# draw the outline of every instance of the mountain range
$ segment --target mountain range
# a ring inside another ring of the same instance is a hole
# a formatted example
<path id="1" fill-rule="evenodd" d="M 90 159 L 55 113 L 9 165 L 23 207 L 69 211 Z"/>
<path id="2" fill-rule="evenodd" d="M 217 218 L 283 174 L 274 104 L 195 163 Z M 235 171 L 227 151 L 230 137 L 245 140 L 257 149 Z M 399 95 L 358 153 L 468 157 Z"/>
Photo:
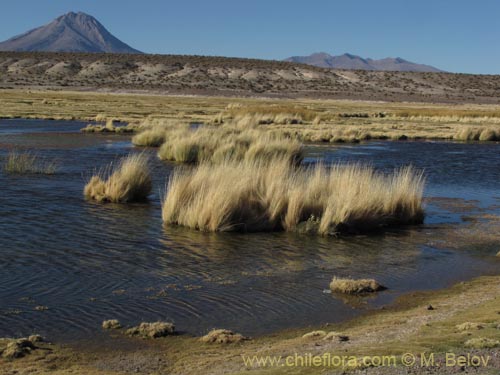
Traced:
<path id="1" fill-rule="evenodd" d="M 305 64 L 325 68 L 353 70 L 388 71 L 424 72 L 442 72 L 441 70 L 432 66 L 428 65 L 414 63 L 403 59 L 399 57 L 395 58 L 386 58 L 377 60 L 369 58 L 365 58 L 347 53 L 338 56 L 334 56 L 324 52 L 320 52 L 305 56 L 295 56 L 285 59 L 285 61 Z"/>
<path id="2" fill-rule="evenodd" d="M 70 12 L 59 17 L 47 24 L 29 31 L 0 43 L 0 51 L 29 52 L 70 52 L 138 54 L 143 53 L 131 47 L 114 36 L 95 18 L 82 12 Z M 305 56 L 295 56 L 285 59 L 285 61 L 310 65 L 323 68 L 354 70 L 387 71 L 418 72 L 440 72 L 442 71 L 432 66 L 414 63 L 400 58 L 388 58 L 377 60 L 358 56 L 346 53 L 339 56 L 333 56 L 327 53 L 321 52 Z"/>
<path id="3" fill-rule="evenodd" d="M 93 17 L 87 14 L 80 12 L 70 12 L 57 18 L 48 24 L 34 29 L 5 41 L 0 43 L 0 51 L 34 51 L 57 52 L 90 52 L 123 53 L 136 54 L 141 52 L 131 47 L 118 39 L 114 36 L 98 21 Z"/>

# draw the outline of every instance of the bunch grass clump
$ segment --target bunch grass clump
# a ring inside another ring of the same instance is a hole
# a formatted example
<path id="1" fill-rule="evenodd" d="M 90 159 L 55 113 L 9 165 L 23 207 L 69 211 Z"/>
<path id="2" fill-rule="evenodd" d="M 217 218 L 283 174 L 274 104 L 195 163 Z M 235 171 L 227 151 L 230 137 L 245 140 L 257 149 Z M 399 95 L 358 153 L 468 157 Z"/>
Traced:
<path id="1" fill-rule="evenodd" d="M 244 130 L 223 126 L 221 127 L 201 127 L 196 129 L 182 128 L 169 132 L 165 141 L 158 151 L 158 155 L 161 160 L 167 160 L 185 163 L 199 163 L 203 162 L 218 163 L 223 163 L 227 160 L 240 161 L 248 161 L 259 160 L 270 161 L 275 157 L 286 158 L 290 164 L 299 164 L 303 158 L 303 149 L 300 142 L 266 131 L 254 129 Z"/>
<path id="2" fill-rule="evenodd" d="M 58 162 L 51 160 L 46 160 L 35 154 L 30 152 L 20 152 L 14 150 L 9 153 L 6 158 L 4 163 L 3 168 L 6 173 L 15 174 L 56 174 L 58 167 Z"/>
<path id="3" fill-rule="evenodd" d="M 410 167 L 401 168 L 388 175 L 376 171 L 371 167 L 357 164 L 325 166 L 321 165 L 299 168 L 292 166 L 288 158 L 274 158 L 272 163 L 257 159 L 236 161 L 227 159 L 220 164 L 204 163 L 195 168 L 177 170 L 169 180 L 167 193 L 164 199 L 162 215 L 166 225 L 180 225 L 207 232 L 231 231 L 290 231 L 328 235 L 336 235 L 340 233 L 357 233 L 394 225 L 417 224 L 423 221 L 422 197 L 424 185 L 423 175 Z"/>
<path id="4" fill-rule="evenodd" d="M 151 192 L 152 186 L 152 182 L 148 166 L 148 158 L 143 154 L 133 154 L 124 158 L 116 165 L 112 164 L 101 173 L 93 176 L 84 188 L 84 196 L 88 199 L 95 200 L 99 202 L 126 203 L 141 201 L 145 201 Z"/>
<path id="5" fill-rule="evenodd" d="M 454 139 L 464 141 L 500 141 L 500 128 L 486 127 L 463 127 L 456 132 Z"/>
<path id="6" fill-rule="evenodd" d="M 330 290 L 335 293 L 352 294 L 361 294 L 372 293 L 386 289 L 386 288 L 373 279 L 360 279 L 342 278 L 334 277 L 330 284 Z"/>

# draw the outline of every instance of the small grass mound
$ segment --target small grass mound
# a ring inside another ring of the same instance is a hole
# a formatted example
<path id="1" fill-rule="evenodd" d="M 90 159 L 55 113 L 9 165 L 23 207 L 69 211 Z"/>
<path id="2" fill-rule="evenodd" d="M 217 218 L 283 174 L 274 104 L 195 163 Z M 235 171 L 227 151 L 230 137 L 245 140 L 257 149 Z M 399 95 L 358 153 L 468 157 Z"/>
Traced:
<path id="1" fill-rule="evenodd" d="M 362 279 L 340 278 L 334 277 L 330 284 L 330 288 L 334 293 L 353 294 L 359 294 L 372 293 L 386 289 L 386 288 L 373 279 Z"/>
<path id="2" fill-rule="evenodd" d="M 1 357 L 7 359 L 14 359 L 23 357 L 31 352 L 37 348 L 32 341 L 26 338 L 20 338 L 7 343 L 6 347 L 1 351 Z"/>
<path id="3" fill-rule="evenodd" d="M 466 331 L 483 329 L 486 326 L 484 325 L 486 324 L 482 323 L 464 322 L 464 323 L 456 325 L 456 329 L 459 331 Z"/>
<path id="4" fill-rule="evenodd" d="M 116 165 L 111 164 L 104 173 L 92 176 L 90 180 L 84 188 L 84 195 L 87 199 L 91 199 L 100 202 L 127 203 L 132 202 L 145 201 L 151 192 L 152 186 L 152 182 L 148 166 L 148 158 L 143 154 L 133 154 L 124 158 Z"/>
<path id="5" fill-rule="evenodd" d="M 107 320 L 103 321 L 102 326 L 103 329 L 108 330 L 118 329 L 122 328 L 122 326 L 120 322 L 116 319 L 110 319 L 112 320 Z"/>
<path id="6" fill-rule="evenodd" d="M 107 120 L 105 125 L 99 124 L 89 124 L 85 127 L 79 130 L 84 133 L 133 133 L 138 130 L 138 126 L 133 124 L 123 125 L 120 126 L 115 124 L 115 121 L 111 119 Z"/>
<path id="7" fill-rule="evenodd" d="M 315 331 L 312 331 L 307 333 L 302 336 L 303 339 L 316 339 L 325 337 L 327 334 L 327 332 L 323 330 L 319 330 Z"/>
<path id="8" fill-rule="evenodd" d="M 294 168 L 287 157 L 273 159 L 272 163 L 259 160 L 243 161 L 225 161 L 219 164 L 203 163 L 196 168 L 177 170 L 169 180 L 167 193 L 164 199 L 162 215 L 166 225 L 180 225 L 206 232 L 233 231 L 251 232 L 264 231 L 286 231 L 325 235 L 336 235 L 340 233 L 359 233 L 394 225 L 417 224 L 423 221 L 422 195 L 424 182 L 421 174 L 409 168 L 400 169 L 389 175 L 376 172 L 370 167 L 358 165 L 336 165 L 329 167 L 318 165 L 306 168 Z"/>
<path id="9" fill-rule="evenodd" d="M 329 331 L 323 338 L 323 340 L 327 341 L 331 341 L 344 342 L 349 341 L 349 336 L 333 331 Z"/>
<path id="10" fill-rule="evenodd" d="M 495 348 L 500 346 L 500 341 L 495 339 L 485 338 L 482 337 L 478 338 L 473 338 L 466 341 L 464 345 L 469 348 L 480 349 L 488 349 Z"/>
<path id="11" fill-rule="evenodd" d="M 28 152 L 11 151 L 6 158 L 3 167 L 4 172 L 11 174 L 54 174 L 57 172 L 58 166 L 57 162 L 44 159 L 35 154 Z"/>
<path id="12" fill-rule="evenodd" d="M 137 134 L 132 138 L 132 142 L 135 146 L 148 147 L 160 147 L 164 143 L 166 139 L 167 133 L 164 129 L 156 127 L 144 130 Z"/>
<path id="13" fill-rule="evenodd" d="M 214 329 L 204 336 L 200 338 L 200 341 L 206 343 L 214 343 L 225 344 L 238 343 L 248 339 L 248 338 L 238 333 L 234 333 L 233 331 L 225 329 Z"/>
<path id="14" fill-rule="evenodd" d="M 175 327 L 173 323 L 163 322 L 155 322 L 151 323 L 143 322 L 138 326 L 127 329 L 126 334 L 132 336 L 138 336 L 144 338 L 156 338 L 163 337 L 175 334 Z"/>
<path id="15" fill-rule="evenodd" d="M 344 342 L 349 340 L 349 337 L 347 336 L 334 331 L 327 332 L 323 330 L 319 330 L 315 331 L 309 332 L 302 336 L 303 339 L 320 339 L 326 341 L 331 341 Z"/>

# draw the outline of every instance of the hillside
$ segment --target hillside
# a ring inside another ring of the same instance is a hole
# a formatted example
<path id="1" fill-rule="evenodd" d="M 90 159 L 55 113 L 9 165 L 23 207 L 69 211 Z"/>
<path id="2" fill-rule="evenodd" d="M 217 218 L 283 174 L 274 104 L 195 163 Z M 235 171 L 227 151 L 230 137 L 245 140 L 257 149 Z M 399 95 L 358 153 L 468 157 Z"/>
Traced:
<path id="1" fill-rule="evenodd" d="M 31 52 L 0 52 L 0 88 L 57 89 L 76 90 L 146 92 L 152 93 L 245 96 L 330 98 L 396 101 L 496 103 L 500 101 L 500 76 L 442 73 L 394 72 L 339 70 L 327 69 L 289 62 L 217 57 L 133 54 L 102 54 Z"/>

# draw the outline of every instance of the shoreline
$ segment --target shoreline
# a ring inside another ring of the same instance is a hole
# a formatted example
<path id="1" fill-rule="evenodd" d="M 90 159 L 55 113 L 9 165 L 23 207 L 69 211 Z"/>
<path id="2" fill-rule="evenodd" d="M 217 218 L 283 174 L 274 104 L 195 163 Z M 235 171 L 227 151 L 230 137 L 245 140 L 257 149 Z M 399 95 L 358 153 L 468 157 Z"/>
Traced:
<path id="1" fill-rule="evenodd" d="M 139 339 L 129 338 L 111 330 L 108 338 L 91 347 L 83 341 L 71 344 L 40 344 L 46 350 L 37 350 L 23 358 L 10 361 L 0 359 L 0 369 L 23 374 L 34 365 L 39 366 L 39 373 L 56 374 L 70 373 L 83 374 L 125 374 L 135 368 L 138 373 L 168 373 L 185 374 L 200 373 L 211 374 L 248 372 L 277 374 L 288 373 L 289 367 L 246 367 L 240 356 L 284 356 L 299 353 L 318 355 L 328 352 L 358 357 L 362 356 L 397 355 L 407 352 L 413 353 L 432 352 L 438 357 L 444 353 L 468 350 L 462 343 L 473 337 L 500 337 L 499 327 L 500 323 L 500 275 L 494 276 L 484 276 L 456 284 L 448 288 L 432 291 L 411 292 L 400 297 L 390 305 L 344 322 L 313 327 L 292 328 L 262 336 L 258 336 L 238 344 L 204 344 L 196 337 L 182 335 L 156 339 Z M 341 332 L 349 337 L 347 342 L 326 341 L 318 338 L 303 338 L 304 333 L 320 330 Z M 478 321 L 492 325 L 491 328 L 461 332 L 456 330 L 455 326 L 465 322 Z M 293 369 L 299 374 L 317 373 L 318 367 L 300 366 Z M 423 374 L 433 369 L 416 366 L 413 370 Z M 383 368 L 370 367 L 368 373 L 374 373 Z M 473 349 L 482 353 L 489 353 L 488 348 Z M 490 363 L 495 366 L 500 364 L 498 356 Z M 405 370 L 404 366 L 399 364 L 391 370 Z M 453 372 L 461 372 L 458 365 Z M 361 365 L 358 369 L 367 369 Z M 337 367 L 334 371 L 343 371 Z"/>

